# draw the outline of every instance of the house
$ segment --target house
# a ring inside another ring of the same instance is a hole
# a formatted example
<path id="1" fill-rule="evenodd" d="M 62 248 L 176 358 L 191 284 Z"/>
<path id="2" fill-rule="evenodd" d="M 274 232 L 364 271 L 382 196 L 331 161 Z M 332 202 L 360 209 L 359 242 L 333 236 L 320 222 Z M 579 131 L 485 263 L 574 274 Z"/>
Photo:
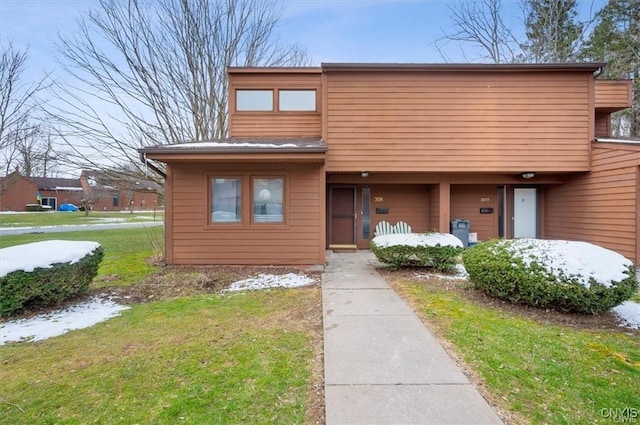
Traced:
<path id="1" fill-rule="evenodd" d="M 405 221 L 417 232 L 433 230 L 449 232 L 452 219 L 466 219 L 479 239 L 528 237 L 573 239 L 594 242 L 640 262 L 640 230 L 638 226 L 640 166 L 640 146 L 608 139 L 611 113 L 631 106 L 631 81 L 599 81 L 595 78 L 605 64 L 365 64 L 331 63 L 315 68 L 229 68 L 229 138 L 212 141 L 150 147 L 139 150 L 145 161 L 166 163 L 166 261 L 173 264 L 323 264 L 327 248 L 368 248 L 378 221 Z"/>
<path id="2" fill-rule="evenodd" d="M 108 177 L 106 173 L 87 170 L 83 170 L 79 179 L 65 178 L 33 177 L 22 176 L 17 170 L 0 179 L 0 211 L 24 211 L 38 205 L 57 210 L 61 204 L 68 203 L 80 206 L 89 200 L 93 210 L 108 211 L 154 210 L 162 207 L 163 201 L 162 188 L 157 184 L 148 180 L 125 177 Z"/>
<path id="3" fill-rule="evenodd" d="M 84 198 L 94 211 L 129 211 L 154 210 L 162 207 L 163 202 L 162 187 L 153 181 L 125 175 L 120 175 L 94 170 L 82 170 L 80 180 L 85 196 Z"/>
<path id="4" fill-rule="evenodd" d="M 68 203 L 77 204 L 83 197 L 83 190 L 79 179 L 62 178 L 28 177 L 22 176 L 18 170 L 17 170 L 0 179 L 0 211 L 25 211 L 28 205 L 39 205 L 49 207 L 55 211 L 62 203 Z"/>

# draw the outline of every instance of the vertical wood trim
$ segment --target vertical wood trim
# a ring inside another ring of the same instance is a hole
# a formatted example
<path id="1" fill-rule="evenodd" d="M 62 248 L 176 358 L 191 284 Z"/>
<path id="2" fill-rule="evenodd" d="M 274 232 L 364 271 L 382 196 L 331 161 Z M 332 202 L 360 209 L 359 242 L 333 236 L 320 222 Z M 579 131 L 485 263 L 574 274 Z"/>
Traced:
<path id="1" fill-rule="evenodd" d="M 327 196 L 326 175 L 324 163 L 318 170 L 319 175 L 318 182 L 318 188 L 320 209 L 318 209 L 319 231 L 318 256 L 319 264 L 324 264 L 325 260 L 327 245 Z"/>
<path id="2" fill-rule="evenodd" d="M 640 219 L 640 166 L 636 166 L 636 177 L 635 196 L 636 200 L 635 217 L 634 223 L 635 225 L 636 236 L 635 251 L 636 255 L 635 264 L 640 266 L 640 226 L 638 222 Z"/>
<path id="3" fill-rule="evenodd" d="M 537 238 L 541 239 L 545 239 L 545 225 L 544 227 L 545 219 L 545 201 L 544 186 L 536 186 L 537 200 L 537 225 L 536 223 L 537 229 Z"/>
<path id="4" fill-rule="evenodd" d="M 227 134 L 230 138 L 234 136 L 234 130 L 233 125 L 236 106 L 236 96 L 235 91 L 236 87 L 233 83 L 230 76 L 230 82 L 228 90 L 228 101 Z"/>
<path id="5" fill-rule="evenodd" d="M 321 115 L 321 137 L 326 143 L 328 135 L 328 93 L 329 91 L 327 87 L 328 83 L 328 77 L 326 72 L 323 71 L 321 81 L 321 88 L 320 88 L 322 96 Z"/>
<path id="6" fill-rule="evenodd" d="M 442 176 L 439 188 L 439 231 L 442 233 L 450 233 L 450 178 L 447 174 L 446 176 Z"/>
<path id="7" fill-rule="evenodd" d="M 173 198 L 172 200 L 173 192 L 173 168 L 171 164 L 167 164 L 166 169 L 165 190 L 165 194 L 172 196 L 165 196 L 165 262 L 168 264 L 173 264 L 174 255 L 173 238 Z"/>
<path id="8" fill-rule="evenodd" d="M 595 127 L 596 123 L 595 118 L 595 84 L 596 86 L 595 76 L 590 76 L 588 82 L 589 80 L 589 91 L 588 120 L 589 124 L 588 129 L 588 162 L 589 170 L 593 169 L 592 168 L 593 163 L 592 154 L 592 143 L 595 139 Z"/>
<path id="9" fill-rule="evenodd" d="M 514 185 L 507 185 L 505 188 L 506 217 L 505 218 L 505 239 L 512 239 L 514 232 Z"/>

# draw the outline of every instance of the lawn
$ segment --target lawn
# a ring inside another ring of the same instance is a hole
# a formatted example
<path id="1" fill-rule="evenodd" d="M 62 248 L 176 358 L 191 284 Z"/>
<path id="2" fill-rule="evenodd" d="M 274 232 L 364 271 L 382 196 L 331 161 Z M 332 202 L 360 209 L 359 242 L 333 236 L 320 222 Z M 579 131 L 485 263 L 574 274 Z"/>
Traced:
<path id="1" fill-rule="evenodd" d="M 2 362 L 2 392 L 0 396 L 0 424 L 83 424 L 90 423 L 113 424 L 153 423 L 157 424 L 262 423 L 278 424 L 309 423 L 318 419 L 320 403 L 314 385 L 314 370 L 319 362 L 321 345 L 320 292 L 318 286 L 305 289 L 261 291 L 231 295 L 201 295 L 135 305 L 120 316 L 90 328 L 31 344 L 12 344 L 0 347 Z"/>
<path id="2" fill-rule="evenodd" d="M 99 268 L 98 275 L 93 287 L 126 285 L 137 281 L 158 269 L 148 261 L 151 256 L 161 254 L 163 237 L 163 227 L 150 227 L 148 228 L 116 229 L 93 231 L 71 232 L 43 234 L 8 235 L 0 237 L 0 248 L 26 243 L 48 240 L 86 240 L 99 242 L 104 248 L 105 256 Z"/>
<path id="3" fill-rule="evenodd" d="M 164 211 L 149 211 L 147 212 L 134 213 L 110 212 L 91 212 L 89 216 L 85 217 L 83 212 L 42 212 L 11 214 L 12 213 L 0 214 L 0 228 L 26 227 L 43 226 L 76 225 L 93 224 L 118 223 L 152 221 L 163 221 L 164 217 Z"/>
<path id="4" fill-rule="evenodd" d="M 588 317 L 566 315 L 568 325 L 554 319 L 564 315 L 539 312 L 537 316 L 525 313 L 532 310 L 509 307 L 503 302 L 486 303 L 463 283 L 454 283 L 432 277 L 426 281 L 403 274 L 389 273 L 387 278 L 398 292 L 413 305 L 428 326 L 452 345 L 453 352 L 469 366 L 477 378 L 488 390 L 489 399 L 505 411 L 513 412 L 513 422 L 552 423 L 612 423 L 612 417 L 640 420 L 640 393 L 638 385 L 640 381 L 640 333 L 614 329 L 590 328 Z"/>

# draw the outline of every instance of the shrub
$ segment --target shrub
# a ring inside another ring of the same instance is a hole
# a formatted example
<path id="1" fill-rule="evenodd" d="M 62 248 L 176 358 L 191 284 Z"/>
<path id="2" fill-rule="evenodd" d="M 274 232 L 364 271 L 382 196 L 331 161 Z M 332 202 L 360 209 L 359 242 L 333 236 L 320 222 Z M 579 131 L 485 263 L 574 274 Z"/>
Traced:
<path id="1" fill-rule="evenodd" d="M 394 270 L 404 266 L 430 266 L 439 271 L 450 272 L 454 270 L 456 263 L 456 258 L 462 250 L 462 243 L 453 235 L 433 232 L 422 234 L 396 234 L 376 236 L 371 243 L 371 248 L 378 260 L 391 266 Z"/>
<path id="2" fill-rule="evenodd" d="M 597 314 L 604 312 L 630 298 L 638 287 L 635 269 L 631 262 L 615 252 L 584 242 L 554 241 L 526 239 L 496 240 L 481 243 L 461 254 L 472 285 L 491 296 L 530 306 L 582 313 Z"/>
<path id="3" fill-rule="evenodd" d="M 10 262 L 12 255 L 23 256 L 25 252 L 30 252 L 30 256 L 36 260 L 31 262 L 27 259 L 12 262 L 13 269 L 0 271 L 0 317 L 9 316 L 29 306 L 42 306 L 57 305 L 63 301 L 86 291 L 89 285 L 97 273 L 98 267 L 103 257 L 103 250 L 100 245 L 94 242 L 60 241 L 47 241 L 2 249 L 0 255 L 4 261 Z M 77 258 L 69 258 L 69 250 L 59 249 L 66 244 L 71 244 L 71 255 Z M 15 264 L 22 262 L 21 266 Z"/>

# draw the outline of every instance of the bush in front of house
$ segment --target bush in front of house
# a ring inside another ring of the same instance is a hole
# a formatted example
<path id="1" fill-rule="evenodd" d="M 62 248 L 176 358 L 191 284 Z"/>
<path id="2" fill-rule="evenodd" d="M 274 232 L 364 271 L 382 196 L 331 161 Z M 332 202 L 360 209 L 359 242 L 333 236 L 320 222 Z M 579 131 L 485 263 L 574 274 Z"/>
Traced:
<path id="1" fill-rule="evenodd" d="M 517 303 L 542 308 L 552 308 L 564 311 L 591 314 L 599 314 L 607 311 L 631 297 L 639 288 L 633 263 L 617 253 L 589 243 L 552 240 L 515 239 L 513 240 L 493 240 L 481 243 L 465 251 L 462 255 L 463 261 L 473 286 L 491 296 Z"/>
<path id="2" fill-rule="evenodd" d="M 388 265 L 394 270 L 406 266 L 428 266 L 442 272 L 452 272 L 455 268 L 456 260 L 463 248 L 461 241 L 453 235 L 433 232 L 429 233 L 394 234 L 375 236 L 371 242 L 371 248 L 378 260 Z"/>
<path id="3" fill-rule="evenodd" d="M 0 250 L 3 265 L 0 269 L 0 317 L 8 317 L 28 307 L 56 305 L 74 296 L 86 292 L 97 271 L 104 254 L 101 246 L 95 242 L 61 241 L 47 241 L 37 243 L 15 246 Z"/>

